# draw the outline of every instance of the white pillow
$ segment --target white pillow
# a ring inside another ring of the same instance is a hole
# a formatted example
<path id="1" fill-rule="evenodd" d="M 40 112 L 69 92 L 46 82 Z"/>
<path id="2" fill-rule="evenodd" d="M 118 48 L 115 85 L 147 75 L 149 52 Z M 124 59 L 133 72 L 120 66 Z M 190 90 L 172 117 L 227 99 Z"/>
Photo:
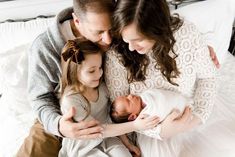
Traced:
<path id="1" fill-rule="evenodd" d="M 9 50 L 17 46 L 19 46 L 33 41 L 38 35 L 44 31 L 45 31 L 48 26 L 53 20 L 55 18 L 39 18 L 25 22 L 9 22 L 1 23 L 0 26 L 0 47 L 1 47 L 0 51 L 0 55 L 8 50 Z"/>
<path id="2" fill-rule="evenodd" d="M 28 67 L 27 52 L 29 49 L 33 40 L 41 33 L 46 30 L 49 24 L 52 22 L 53 18 L 46 19 L 36 19 L 29 21 L 25 22 L 21 22 L 5 23 L 0 24 L 0 42 L 1 46 L 0 57 L 0 93 L 2 93 L 2 97 L 0 99 L 0 119 L 4 119 L 4 121 L 0 121 L 0 127 L 1 125 L 0 134 L 0 156 L 14 156 L 17 151 L 22 143 L 35 119 L 35 116 L 32 112 L 31 107 L 28 101 L 27 96 L 27 83 Z"/>
<path id="3" fill-rule="evenodd" d="M 26 111 L 30 110 L 27 99 L 27 90 L 27 83 L 28 67 L 27 52 L 31 44 L 32 43 L 30 43 L 16 47 L 13 49 L 5 52 L 3 57 L 0 58 L 0 76 L 2 81 L 0 83 L 4 88 L 2 88 L 2 92 L 3 94 L 1 98 L 1 104 L 4 100 L 4 103 L 1 105 L 7 105 L 7 106 L 10 110 L 16 114 L 20 114 Z"/>
<path id="4" fill-rule="evenodd" d="M 0 48 L 1 46 L 0 53 L 0 94 L 2 94 L 5 87 L 5 84 L 3 78 L 7 70 L 2 70 L 12 61 L 14 60 L 10 59 L 11 58 L 17 58 L 18 53 L 21 53 L 22 49 L 26 49 L 24 45 L 28 45 L 28 43 L 32 42 L 39 34 L 46 30 L 46 29 L 51 23 L 54 19 L 55 18 L 39 18 L 25 22 L 9 22 L 1 23 L 0 26 Z"/>
<path id="5" fill-rule="evenodd" d="M 193 22 L 199 29 L 201 33 L 203 33 L 208 45 L 211 45 L 214 49 L 221 64 L 223 62 L 226 54 L 229 47 L 229 44 L 232 32 L 232 27 L 235 16 L 235 0 L 206 0 L 208 1 L 199 2 L 189 5 L 185 6 L 173 11 L 174 12 L 179 13 L 179 15 L 183 17 L 187 20 Z"/>
<path id="6" fill-rule="evenodd" d="M 72 6 L 72 0 L 13 0 L 15 1 L 10 0 L 12 1 L 8 1 L 2 2 L 0 4 L 0 21 L 4 21 L 10 19 L 16 20 L 19 19 L 25 19 L 32 18 L 36 17 L 40 15 L 46 16 L 55 15 L 60 11 L 65 8 Z"/>
<path id="7" fill-rule="evenodd" d="M 22 143 L 24 139 L 28 134 L 30 128 L 34 122 L 35 116 L 32 111 L 29 103 L 27 99 L 27 82 L 28 68 L 27 53 L 29 46 L 30 48 L 31 43 L 29 43 L 15 48 L 4 53 L 4 57 L 0 57 L 0 66 L 1 64 L 0 74 L 2 82 L 0 82 L 5 88 L 2 89 L 3 94 L 0 100 L 0 120 L 1 118 L 0 125 L 1 126 L 0 133 L 0 156 L 14 156 Z"/>

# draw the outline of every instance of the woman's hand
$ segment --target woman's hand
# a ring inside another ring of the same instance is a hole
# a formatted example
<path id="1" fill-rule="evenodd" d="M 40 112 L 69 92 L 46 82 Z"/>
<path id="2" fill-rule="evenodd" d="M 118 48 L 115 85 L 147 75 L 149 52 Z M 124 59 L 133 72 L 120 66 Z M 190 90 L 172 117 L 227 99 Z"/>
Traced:
<path id="1" fill-rule="evenodd" d="M 199 118 L 194 118 L 198 120 L 194 122 L 191 109 L 187 106 L 184 111 L 182 115 L 181 115 L 179 111 L 175 110 L 165 119 L 162 123 L 161 133 L 160 134 L 161 138 L 166 139 L 176 135 L 182 132 L 183 132 L 187 131 L 191 129 L 200 123 L 200 122 Z"/>
<path id="2" fill-rule="evenodd" d="M 74 117 L 76 113 L 76 110 L 73 106 L 69 111 L 69 112 L 63 115 L 59 122 L 59 132 L 64 136 L 69 138 L 78 139 L 91 139 L 98 138 L 102 137 L 102 133 L 103 129 L 100 125 L 98 121 L 95 120 L 78 122 L 74 122 L 72 118 Z"/>
<path id="3" fill-rule="evenodd" d="M 133 121 L 135 129 L 136 130 L 142 130 L 151 129 L 157 126 L 157 125 L 160 121 L 159 117 L 155 116 L 150 116 L 145 114 L 141 114 Z"/>

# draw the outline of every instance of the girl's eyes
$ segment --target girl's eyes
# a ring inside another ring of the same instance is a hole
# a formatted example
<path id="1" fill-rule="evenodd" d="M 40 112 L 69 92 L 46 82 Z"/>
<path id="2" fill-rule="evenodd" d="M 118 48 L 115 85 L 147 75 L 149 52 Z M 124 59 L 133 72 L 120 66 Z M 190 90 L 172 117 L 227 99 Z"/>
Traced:
<path id="1" fill-rule="evenodd" d="M 96 71 L 94 70 L 90 71 L 88 72 L 90 73 L 94 73 Z"/>
<path id="2" fill-rule="evenodd" d="M 94 70 L 90 70 L 92 71 L 88 71 L 88 73 L 94 73 L 96 71 Z M 100 67 L 99 70 L 102 70 L 102 67 Z"/>

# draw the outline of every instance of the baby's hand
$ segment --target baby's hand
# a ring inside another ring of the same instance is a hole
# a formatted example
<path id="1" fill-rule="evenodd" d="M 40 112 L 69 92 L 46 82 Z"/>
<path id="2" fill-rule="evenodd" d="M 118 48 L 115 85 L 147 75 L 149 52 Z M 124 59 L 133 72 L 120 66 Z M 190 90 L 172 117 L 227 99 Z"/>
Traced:
<path id="1" fill-rule="evenodd" d="M 144 130 L 151 129 L 157 126 L 157 124 L 160 122 L 160 118 L 156 116 L 150 116 L 145 114 L 141 114 L 133 121 L 135 129 L 138 130 Z"/>

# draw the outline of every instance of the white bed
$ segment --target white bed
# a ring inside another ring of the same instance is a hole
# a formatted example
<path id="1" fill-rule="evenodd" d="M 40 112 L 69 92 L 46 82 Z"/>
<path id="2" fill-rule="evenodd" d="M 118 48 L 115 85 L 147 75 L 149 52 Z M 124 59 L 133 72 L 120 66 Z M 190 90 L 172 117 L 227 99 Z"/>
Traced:
<path id="1" fill-rule="evenodd" d="M 32 42 L 35 37 L 46 29 L 53 19 L 53 17 L 47 18 L 38 18 L 27 21 L 27 19 L 36 17 L 40 15 L 49 16 L 55 15 L 60 10 L 72 4 L 72 0 L 42 0 L 38 1 L 30 0 L 21 0 L 21 4 L 19 1 L 0 2 L 0 82 L 0 93 L 2 96 L 0 99 L 0 157 L 13 157 L 26 136 L 35 118 L 31 110 L 31 108 L 27 100 L 27 94 L 26 90 L 27 84 L 27 57 L 26 53 Z M 208 39 L 208 44 L 211 44 L 215 49 L 222 64 L 221 68 L 218 73 L 219 75 L 223 72 L 223 78 L 230 82 L 230 85 L 224 86 L 232 93 L 235 88 L 235 70 L 232 69 L 235 67 L 235 58 L 227 51 L 232 30 L 232 25 L 235 15 L 235 5 L 234 0 L 209 0 L 207 1 L 187 6 L 184 8 L 180 8 L 177 12 L 189 20 L 196 21 L 198 26 Z M 223 18 L 223 22 L 217 23 L 214 12 L 215 8 L 221 12 L 215 12 L 224 17 Z M 204 16 L 210 16 L 211 20 L 207 21 L 199 20 Z M 9 19 L 17 20 L 17 22 L 2 22 Z M 201 13 L 199 9 L 208 10 L 201 15 L 195 13 Z M 223 15 L 218 13 L 223 12 Z"/>

